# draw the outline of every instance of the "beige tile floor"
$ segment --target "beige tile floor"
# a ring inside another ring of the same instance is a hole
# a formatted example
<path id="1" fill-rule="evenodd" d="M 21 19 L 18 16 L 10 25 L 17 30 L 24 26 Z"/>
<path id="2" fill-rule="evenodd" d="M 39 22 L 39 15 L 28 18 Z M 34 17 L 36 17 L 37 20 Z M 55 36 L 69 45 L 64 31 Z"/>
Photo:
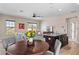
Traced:
<path id="1" fill-rule="evenodd" d="M 60 51 L 60 55 L 79 55 L 79 44 L 74 42 L 69 42 L 69 44 L 61 49 Z M 0 55 L 5 55 L 5 50 L 3 49 L 2 42 L 0 42 Z"/>

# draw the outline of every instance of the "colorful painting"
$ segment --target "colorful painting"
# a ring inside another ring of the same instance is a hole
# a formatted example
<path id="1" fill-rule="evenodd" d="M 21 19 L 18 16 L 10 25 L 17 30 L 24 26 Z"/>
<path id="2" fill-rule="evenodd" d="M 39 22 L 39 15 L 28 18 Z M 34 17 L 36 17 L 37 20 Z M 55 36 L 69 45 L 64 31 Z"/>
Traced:
<path id="1" fill-rule="evenodd" d="M 25 28 L 24 23 L 19 23 L 19 29 L 24 29 Z"/>

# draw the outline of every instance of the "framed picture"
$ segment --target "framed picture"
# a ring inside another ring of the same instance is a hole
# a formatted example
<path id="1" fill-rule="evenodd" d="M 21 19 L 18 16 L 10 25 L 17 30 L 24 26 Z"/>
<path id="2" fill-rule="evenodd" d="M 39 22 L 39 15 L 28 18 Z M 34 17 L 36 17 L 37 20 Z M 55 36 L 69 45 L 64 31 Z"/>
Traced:
<path id="1" fill-rule="evenodd" d="M 19 23 L 19 29 L 24 29 L 25 27 L 24 23 Z"/>

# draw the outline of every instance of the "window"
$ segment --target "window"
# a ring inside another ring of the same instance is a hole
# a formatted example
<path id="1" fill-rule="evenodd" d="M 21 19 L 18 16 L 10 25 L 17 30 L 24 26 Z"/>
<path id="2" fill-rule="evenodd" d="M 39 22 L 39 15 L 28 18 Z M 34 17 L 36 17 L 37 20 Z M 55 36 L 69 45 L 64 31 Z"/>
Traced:
<path id="1" fill-rule="evenodd" d="M 37 31 L 37 24 L 35 23 L 28 23 L 28 31 L 32 30 Z"/>
<path id="2" fill-rule="evenodd" d="M 15 33 L 15 21 L 13 20 L 6 20 L 6 34 L 9 35 L 10 33 L 10 35 Z"/>
<path id="3" fill-rule="evenodd" d="M 6 23 L 6 27 L 12 27 L 10 28 L 15 27 L 15 21 L 13 21 L 7 20 Z"/>

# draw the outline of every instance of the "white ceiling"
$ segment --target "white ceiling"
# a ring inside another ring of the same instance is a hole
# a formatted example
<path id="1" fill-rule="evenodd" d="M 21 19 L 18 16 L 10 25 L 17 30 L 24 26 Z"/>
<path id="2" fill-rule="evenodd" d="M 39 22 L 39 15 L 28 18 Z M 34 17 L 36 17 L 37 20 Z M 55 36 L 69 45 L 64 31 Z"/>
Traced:
<path id="1" fill-rule="evenodd" d="M 29 18 L 32 17 L 32 16 L 34 12 L 37 16 L 41 16 L 42 18 L 45 17 L 43 18 L 48 17 L 54 17 L 61 16 L 65 14 L 77 12 L 79 12 L 79 5 L 75 3 L 0 3 L 0 13 L 11 15 L 17 16 L 21 16 L 26 18 L 29 17 Z M 60 11 L 57 10 L 60 9 Z M 62 10 L 61 11 L 61 9 L 62 9 Z"/>

